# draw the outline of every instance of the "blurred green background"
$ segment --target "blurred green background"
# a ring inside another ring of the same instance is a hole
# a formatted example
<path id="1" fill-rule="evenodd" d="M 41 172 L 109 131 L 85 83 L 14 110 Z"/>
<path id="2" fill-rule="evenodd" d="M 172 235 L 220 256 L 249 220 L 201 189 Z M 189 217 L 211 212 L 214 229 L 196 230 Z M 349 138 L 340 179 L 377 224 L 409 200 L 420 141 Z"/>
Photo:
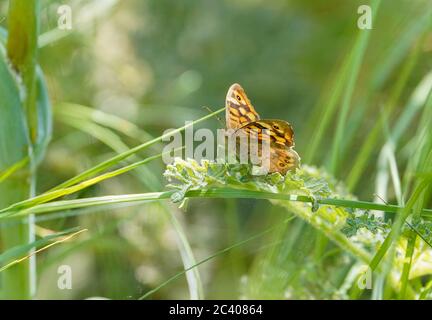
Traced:
<path id="1" fill-rule="evenodd" d="M 357 25 L 358 7 L 366 1 L 340 0 L 323 1 L 279 0 L 205 0 L 199 1 L 139 0 L 117 1 L 113 0 L 67 1 L 41 1 L 41 16 L 39 61 L 45 75 L 54 112 L 53 138 L 38 173 L 38 192 L 44 191 L 113 155 L 125 145 L 132 147 L 152 136 L 159 136 L 165 129 L 183 126 L 185 121 L 197 119 L 208 113 L 202 106 L 208 106 L 215 110 L 223 107 L 227 89 L 234 81 L 242 84 L 261 117 L 287 120 L 295 127 L 296 148 L 304 163 L 330 169 L 331 153 L 339 110 L 330 116 L 328 128 L 321 135 L 313 153 L 310 149 L 334 88 L 343 80 L 338 76 L 360 33 Z M 152 289 L 183 268 L 177 237 L 165 209 L 156 202 L 138 206 L 108 207 L 97 210 L 83 210 L 69 218 L 64 212 L 39 217 L 40 234 L 47 230 L 59 230 L 78 225 L 90 229 L 74 241 L 58 245 L 38 255 L 38 298 L 82 299 L 95 296 L 122 299 L 135 299 Z M 346 181 L 363 141 L 378 120 L 408 57 L 416 50 L 418 56 L 389 117 L 389 125 L 404 110 L 407 100 L 432 64 L 432 34 L 430 28 L 418 23 L 423 18 L 428 1 L 383 0 L 380 5 L 355 85 L 338 168 L 333 172 L 338 179 Z M 350 264 L 350 258 L 342 254 L 325 263 L 316 263 L 317 244 L 322 236 L 302 221 L 296 220 L 288 226 L 284 236 L 290 244 L 282 246 L 284 269 L 277 269 L 287 287 L 276 295 L 250 289 L 250 283 L 262 263 L 280 243 L 276 235 L 267 235 L 214 258 L 199 267 L 206 298 L 347 298 L 346 293 L 340 293 L 330 278 L 337 273 L 344 273 Z M 186 212 L 167 202 L 167 207 L 180 220 L 197 261 L 278 223 L 287 213 L 263 200 L 199 200 L 191 201 Z M 110 194 L 140 193 L 163 190 L 166 181 L 163 177 L 164 165 L 160 160 L 148 164 L 144 181 L 133 172 L 104 182 L 68 198 L 77 198 Z M 73 120 L 74 107 L 65 103 L 78 104 L 126 119 L 141 129 L 135 138 L 98 131 L 80 120 Z M 360 179 L 352 189 L 361 200 L 374 200 L 376 160 L 382 143 L 378 143 L 368 157 Z M 189 290 L 184 276 L 153 293 L 152 298 L 189 298 Z M 63 264 L 71 265 L 73 272 L 73 290 L 57 290 L 57 267 Z M 62 3 L 72 7 L 72 31 L 57 30 L 57 9 Z M 199 125 L 215 129 L 221 126 L 215 118 Z M 409 149 L 400 155 L 401 167 L 409 158 Z M 331 243 L 325 242 L 323 252 L 335 250 Z M 2 3 L 0 15 L 6 16 L 8 4 Z M 379 131 L 377 141 L 385 141 L 385 132 Z M 413 126 L 406 131 L 408 136 L 416 130 Z M 0 25 L 8 26 L 5 18 Z"/>

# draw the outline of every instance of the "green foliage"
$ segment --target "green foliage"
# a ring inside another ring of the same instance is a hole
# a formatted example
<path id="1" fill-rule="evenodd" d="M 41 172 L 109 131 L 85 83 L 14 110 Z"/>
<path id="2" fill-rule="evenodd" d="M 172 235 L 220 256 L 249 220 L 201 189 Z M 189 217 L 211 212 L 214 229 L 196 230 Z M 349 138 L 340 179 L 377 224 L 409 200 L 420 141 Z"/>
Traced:
<path id="1" fill-rule="evenodd" d="M 329 183 L 334 187 L 335 183 L 328 175 L 313 167 L 305 166 L 295 172 L 289 171 L 284 177 L 278 172 L 266 175 L 260 175 L 254 174 L 254 166 L 247 164 L 231 164 L 212 162 L 208 160 L 203 160 L 199 163 L 192 159 L 184 160 L 176 157 L 174 163 L 167 166 L 164 176 L 170 181 L 175 181 L 176 183 L 167 186 L 179 190 L 178 192 L 173 194 L 173 201 L 178 202 L 182 200 L 187 192 L 191 190 L 202 190 L 203 188 L 226 187 L 282 193 L 307 196 L 318 198 L 332 196 Z"/>
<path id="2" fill-rule="evenodd" d="M 367 254 L 350 245 L 348 239 L 344 238 L 343 234 L 349 237 L 355 236 L 360 229 L 364 228 L 371 232 L 370 238 L 379 233 L 384 237 L 388 232 L 390 227 L 381 219 L 377 219 L 372 215 L 362 210 L 350 208 L 346 209 L 325 205 L 318 206 L 317 199 L 328 198 L 336 199 L 341 197 L 345 199 L 354 198 L 346 190 L 342 184 L 337 182 L 331 176 L 321 169 L 305 165 L 294 171 L 290 171 L 284 176 L 278 173 L 258 176 L 253 174 L 253 166 L 245 164 L 233 164 L 217 163 L 204 160 L 200 163 L 192 159 L 184 160 L 177 157 L 172 165 L 168 165 L 164 175 L 170 181 L 175 183 L 167 186 L 176 190 L 171 197 L 174 202 L 184 201 L 189 191 L 198 190 L 202 191 L 219 188 L 258 191 L 285 195 L 288 201 L 280 200 L 272 200 L 273 203 L 286 207 L 290 211 L 309 222 L 315 227 L 331 237 L 340 245 L 344 247 L 350 247 L 351 252 L 367 262 Z M 290 203 L 290 199 L 296 201 L 298 196 L 304 196 L 311 199 L 311 203 Z M 364 243 L 379 242 L 364 238 Z"/>
<path id="3" fill-rule="evenodd" d="M 7 59 L 5 48 L 0 41 L 0 95 L 1 99 L 0 106 L 1 110 L 0 125 L 0 170 L 4 170 L 15 163 L 28 156 L 26 150 L 29 142 L 27 125 L 25 121 L 25 114 L 21 104 L 20 89 L 18 82 L 17 76 L 11 68 Z M 13 136 L 9 137 L 8 132 L 16 132 Z"/>
<path id="4" fill-rule="evenodd" d="M 8 33 L 0 27 L 0 174 L 0 205 L 4 207 L 24 199 L 34 196 L 36 183 L 35 176 L 37 167 L 44 157 L 51 137 L 52 117 L 48 93 L 42 72 L 37 64 L 37 42 L 39 14 L 38 10 L 39 2 L 35 0 L 31 2 L 16 0 L 9 2 Z M 36 267 L 33 256 L 1 274 L 3 284 L 0 292 L 0 296 L 6 298 L 30 298 L 36 293 L 34 288 Z M 30 217 L 21 224 L 6 228 L 1 228 L 0 235 L 1 251 L 5 251 L 12 247 L 20 247 L 24 250 L 29 250 L 28 244 L 34 241 L 34 227 Z"/>
<path id="5" fill-rule="evenodd" d="M 342 232 L 349 237 L 355 236 L 360 228 L 364 228 L 376 235 L 380 231 L 386 233 L 388 232 L 390 226 L 389 223 L 385 222 L 383 218 L 376 216 L 366 211 L 356 215 L 354 212 L 350 212 L 350 216 L 347 217 L 346 222 L 346 226 L 343 227 Z"/>
<path id="6" fill-rule="evenodd" d="M 422 237 L 422 239 L 430 244 L 432 244 L 432 222 L 423 219 L 419 216 L 417 215 L 415 216 L 414 216 L 410 223 L 411 227 L 409 228 L 416 230 Z"/>

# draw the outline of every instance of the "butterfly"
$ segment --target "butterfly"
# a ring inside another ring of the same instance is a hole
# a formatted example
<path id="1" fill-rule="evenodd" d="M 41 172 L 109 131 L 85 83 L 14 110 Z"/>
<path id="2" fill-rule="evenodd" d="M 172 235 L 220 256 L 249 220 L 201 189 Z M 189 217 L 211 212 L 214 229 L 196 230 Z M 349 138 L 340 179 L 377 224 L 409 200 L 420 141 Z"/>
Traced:
<path id="1" fill-rule="evenodd" d="M 245 93 L 245 91 L 239 84 L 235 83 L 229 89 L 226 98 L 226 123 L 227 129 L 234 129 L 236 132 L 240 130 L 247 136 L 257 136 L 259 142 L 266 141 L 270 144 L 270 166 L 269 173 L 277 172 L 284 174 L 288 171 L 299 167 L 300 161 L 300 157 L 293 148 L 295 144 L 294 141 L 294 132 L 292 126 L 287 122 L 283 120 L 271 119 L 261 119 Z"/>

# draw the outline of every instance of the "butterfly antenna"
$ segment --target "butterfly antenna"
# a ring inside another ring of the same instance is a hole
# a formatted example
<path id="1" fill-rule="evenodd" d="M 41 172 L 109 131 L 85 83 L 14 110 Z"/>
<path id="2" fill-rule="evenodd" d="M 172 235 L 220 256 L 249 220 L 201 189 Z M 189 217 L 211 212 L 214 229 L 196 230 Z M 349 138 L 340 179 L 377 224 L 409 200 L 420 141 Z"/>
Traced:
<path id="1" fill-rule="evenodd" d="M 215 115 L 215 116 L 222 126 L 225 127 L 226 125 L 226 123 L 217 115 Z M 207 110 L 209 113 L 213 113 L 214 112 L 211 108 L 207 106 L 203 106 L 202 108 Z"/>
<path id="2" fill-rule="evenodd" d="M 381 200 L 384 204 L 388 205 L 388 202 L 383 199 L 379 194 L 375 193 L 374 192 L 374 196 L 375 196 Z"/>

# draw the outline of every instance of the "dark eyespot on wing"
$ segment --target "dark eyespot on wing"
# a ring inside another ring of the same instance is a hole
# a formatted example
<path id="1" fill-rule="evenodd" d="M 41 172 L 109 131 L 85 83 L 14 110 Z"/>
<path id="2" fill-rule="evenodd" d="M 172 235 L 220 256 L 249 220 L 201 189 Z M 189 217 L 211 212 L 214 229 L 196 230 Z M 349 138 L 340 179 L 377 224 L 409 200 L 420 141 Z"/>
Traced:
<path id="1" fill-rule="evenodd" d="M 231 129 L 236 129 L 247 123 L 258 120 L 259 116 L 250 102 L 243 88 L 239 84 L 235 83 L 229 89 L 226 98 L 226 118 L 229 114 L 233 114 L 239 117 L 241 116 L 244 117 L 240 119 L 238 124 L 233 125 L 229 124 Z"/>

